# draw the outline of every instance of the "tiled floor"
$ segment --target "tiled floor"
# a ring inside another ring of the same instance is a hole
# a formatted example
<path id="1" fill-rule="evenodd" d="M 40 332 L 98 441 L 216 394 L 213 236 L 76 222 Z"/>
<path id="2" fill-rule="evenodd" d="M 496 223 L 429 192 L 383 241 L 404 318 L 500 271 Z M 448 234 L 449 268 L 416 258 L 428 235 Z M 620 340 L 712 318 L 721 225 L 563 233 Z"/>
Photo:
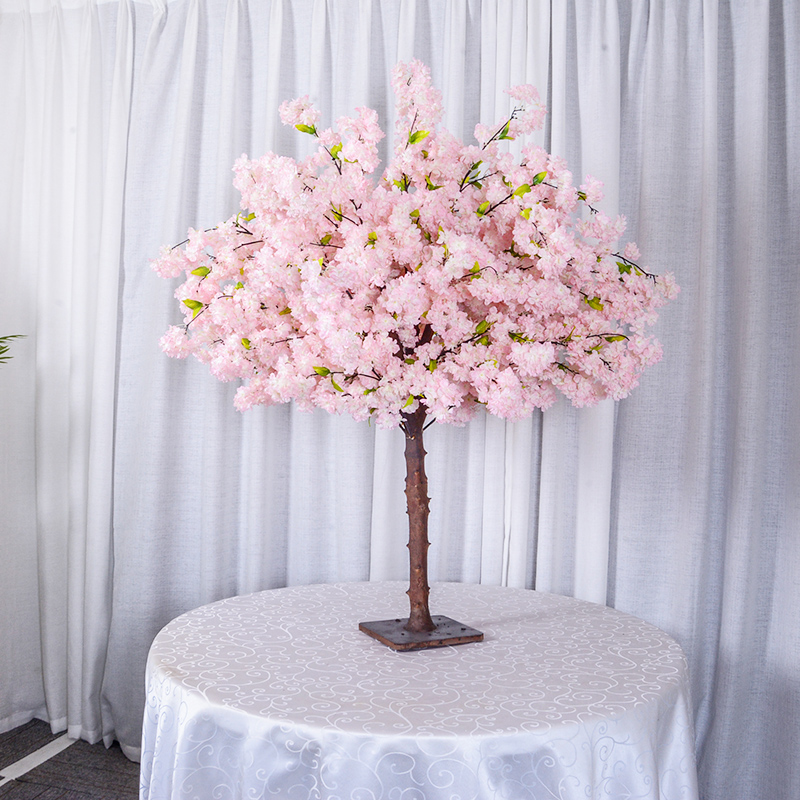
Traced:
<path id="1" fill-rule="evenodd" d="M 34 720 L 16 729 L 0 735 L 0 800 L 137 800 L 139 765 L 128 760 L 116 744 L 108 750 L 101 744 L 91 745 L 82 741 L 71 742 L 60 734 L 52 735 L 49 726 L 39 720 Z M 34 762 L 43 762 L 30 768 Z"/>

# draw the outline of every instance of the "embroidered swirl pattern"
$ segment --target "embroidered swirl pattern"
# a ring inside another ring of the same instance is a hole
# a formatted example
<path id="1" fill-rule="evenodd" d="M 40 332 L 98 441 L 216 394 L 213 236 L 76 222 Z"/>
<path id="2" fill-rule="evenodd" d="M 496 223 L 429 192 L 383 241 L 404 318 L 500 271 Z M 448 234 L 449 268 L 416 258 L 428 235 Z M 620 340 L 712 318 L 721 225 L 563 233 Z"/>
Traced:
<path id="1" fill-rule="evenodd" d="M 546 593 L 482 585 L 436 584 L 431 593 L 431 611 L 451 616 L 486 633 L 482 643 L 404 653 L 395 652 L 357 631 L 358 621 L 389 618 L 407 613 L 404 583 L 354 583 L 287 588 L 227 599 L 192 611 L 171 622 L 158 634 L 149 654 L 142 759 L 142 799 L 231 800 L 277 797 L 289 800 L 438 800 L 640 798 L 693 800 L 697 793 L 686 658 L 676 642 L 651 624 L 608 608 Z"/>

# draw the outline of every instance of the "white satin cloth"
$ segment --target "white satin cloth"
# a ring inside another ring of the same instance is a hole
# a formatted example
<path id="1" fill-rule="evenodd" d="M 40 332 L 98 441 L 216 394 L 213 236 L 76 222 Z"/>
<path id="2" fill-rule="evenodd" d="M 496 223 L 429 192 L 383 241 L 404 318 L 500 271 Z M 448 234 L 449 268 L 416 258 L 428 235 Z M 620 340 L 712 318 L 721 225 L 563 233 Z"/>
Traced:
<path id="1" fill-rule="evenodd" d="M 356 630 L 358 622 L 408 615 L 403 583 L 348 583 L 286 588 L 231 598 L 188 612 L 167 625 L 154 640 L 147 663 L 147 704 L 144 721 L 141 766 L 141 800 L 233 800 L 277 797 L 283 800 L 552 800 L 605 799 L 697 800 L 697 789 L 692 718 L 685 657 L 679 645 L 661 630 L 641 620 L 606 607 L 552 594 L 487 585 L 435 584 L 431 593 L 431 613 L 447 615 L 485 632 L 484 642 L 408 653 L 395 652 Z"/>

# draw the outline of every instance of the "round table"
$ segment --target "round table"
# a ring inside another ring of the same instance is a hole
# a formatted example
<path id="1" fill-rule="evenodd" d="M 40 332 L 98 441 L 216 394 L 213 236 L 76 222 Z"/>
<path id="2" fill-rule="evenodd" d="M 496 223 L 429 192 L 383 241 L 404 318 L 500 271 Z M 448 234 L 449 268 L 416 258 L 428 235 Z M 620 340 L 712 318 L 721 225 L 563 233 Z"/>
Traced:
<path id="1" fill-rule="evenodd" d="M 142 741 L 141 798 L 153 800 L 214 800 L 272 798 L 287 800 L 437 800 L 636 798 L 696 800 L 697 794 L 692 718 L 685 656 L 677 643 L 657 627 L 609 608 L 542 592 L 483 585 L 434 584 L 430 608 L 485 632 L 484 642 L 412 652 L 396 652 L 358 631 L 358 622 L 402 615 L 407 607 L 404 583 L 356 583 L 292 587 L 226 599 L 191 611 L 168 624 L 154 640 L 147 663 L 147 698 Z"/>

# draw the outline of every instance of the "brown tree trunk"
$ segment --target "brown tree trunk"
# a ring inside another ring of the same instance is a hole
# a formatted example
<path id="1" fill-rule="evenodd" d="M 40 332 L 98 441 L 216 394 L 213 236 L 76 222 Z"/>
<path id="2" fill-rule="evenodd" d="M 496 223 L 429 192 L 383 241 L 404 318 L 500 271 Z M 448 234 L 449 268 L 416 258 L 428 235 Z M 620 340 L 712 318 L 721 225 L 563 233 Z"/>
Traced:
<path id="1" fill-rule="evenodd" d="M 410 614 L 406 629 L 415 633 L 433 631 L 436 627 L 431 618 L 428 605 L 429 591 L 427 572 L 429 497 L 427 493 L 427 479 L 424 467 L 425 451 L 423 445 L 423 429 L 427 413 L 421 403 L 417 410 L 410 414 L 402 414 L 405 437 L 406 483 L 407 511 L 409 519 L 409 537 L 410 583 L 408 593 L 410 604 Z"/>

